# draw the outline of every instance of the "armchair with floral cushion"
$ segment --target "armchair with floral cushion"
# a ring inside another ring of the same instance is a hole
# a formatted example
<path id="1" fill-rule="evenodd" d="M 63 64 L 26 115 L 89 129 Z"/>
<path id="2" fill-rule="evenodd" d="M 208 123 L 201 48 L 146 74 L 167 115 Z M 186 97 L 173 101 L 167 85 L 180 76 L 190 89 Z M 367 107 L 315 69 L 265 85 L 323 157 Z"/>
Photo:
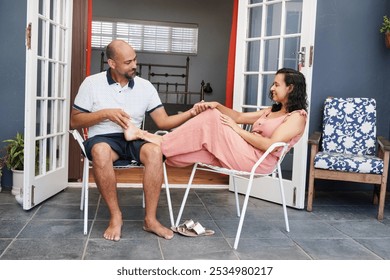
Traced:
<path id="1" fill-rule="evenodd" d="M 324 131 L 315 133 L 308 138 L 311 146 L 309 184 L 308 192 L 307 211 L 312 211 L 314 195 L 315 195 L 314 184 L 315 179 L 347 181 L 371 184 L 375 185 L 373 203 L 378 204 L 378 212 L 377 219 L 382 220 L 384 216 L 384 210 L 387 182 L 389 160 L 390 142 L 383 137 L 376 135 L 376 101 L 372 98 L 327 98 L 325 102 L 322 127 Z"/>

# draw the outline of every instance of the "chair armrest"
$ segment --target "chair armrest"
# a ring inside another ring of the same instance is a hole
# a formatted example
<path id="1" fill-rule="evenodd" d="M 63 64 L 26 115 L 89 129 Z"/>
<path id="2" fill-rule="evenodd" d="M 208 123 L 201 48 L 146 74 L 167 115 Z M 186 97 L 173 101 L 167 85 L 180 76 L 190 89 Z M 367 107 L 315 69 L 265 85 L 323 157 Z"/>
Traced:
<path id="1" fill-rule="evenodd" d="M 380 147 L 383 151 L 390 151 L 390 141 L 384 137 L 383 136 L 379 136 L 377 137 L 378 143 Z"/>
<path id="2" fill-rule="evenodd" d="M 74 130 L 69 130 L 69 133 L 72 134 L 72 135 L 77 142 L 82 152 L 84 157 L 86 157 L 86 154 L 85 149 L 83 144 L 84 140 L 83 137 L 82 137 L 77 129 L 72 129 Z"/>
<path id="3" fill-rule="evenodd" d="M 321 132 L 315 131 L 317 132 L 315 132 L 311 135 L 310 136 L 308 139 L 308 143 L 311 145 L 319 145 L 319 144 L 321 137 Z"/>

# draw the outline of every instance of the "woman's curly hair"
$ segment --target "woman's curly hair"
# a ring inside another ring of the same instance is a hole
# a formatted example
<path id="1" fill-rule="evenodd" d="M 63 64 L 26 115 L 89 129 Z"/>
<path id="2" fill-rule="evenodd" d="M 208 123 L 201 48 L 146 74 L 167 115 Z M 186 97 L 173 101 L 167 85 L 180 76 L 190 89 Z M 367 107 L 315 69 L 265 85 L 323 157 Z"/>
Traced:
<path id="1" fill-rule="evenodd" d="M 304 75 L 300 72 L 296 70 L 288 68 L 280 68 L 275 74 L 284 74 L 284 80 L 287 86 L 293 85 L 293 89 L 289 94 L 287 103 L 285 108 L 287 112 L 292 112 L 296 110 L 303 110 L 307 111 L 307 105 L 308 107 L 307 101 L 306 84 Z M 273 103 L 271 111 L 274 112 L 281 110 L 282 104 L 278 103 Z M 269 97 L 272 101 L 273 95 L 270 90 Z"/>

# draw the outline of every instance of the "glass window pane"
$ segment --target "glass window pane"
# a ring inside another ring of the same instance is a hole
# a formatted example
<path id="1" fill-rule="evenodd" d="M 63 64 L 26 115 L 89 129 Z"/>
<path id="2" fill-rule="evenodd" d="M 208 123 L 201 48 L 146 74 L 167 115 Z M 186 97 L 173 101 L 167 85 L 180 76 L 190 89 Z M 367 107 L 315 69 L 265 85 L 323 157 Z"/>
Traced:
<path id="1" fill-rule="evenodd" d="M 276 72 L 278 68 L 279 54 L 279 44 L 280 40 L 278 39 L 272 39 L 270 40 L 265 40 L 264 59 L 264 71 L 274 71 Z"/>
<path id="2" fill-rule="evenodd" d="M 250 4 L 262 3 L 264 1 L 262 0 L 250 0 Z"/>
<path id="3" fill-rule="evenodd" d="M 259 71 L 259 65 L 260 45 L 261 41 L 251 41 L 253 42 L 248 42 L 247 47 L 247 66 L 246 64 L 247 69 L 245 70 L 250 71 Z"/>
<path id="4" fill-rule="evenodd" d="M 285 39 L 284 52 L 284 57 L 283 66 L 288 68 L 297 69 L 298 61 L 298 55 L 300 43 L 300 37 L 296 37 L 292 38 L 287 38 Z"/>
<path id="5" fill-rule="evenodd" d="M 285 33 L 287 34 L 291 34 L 300 33 L 301 31 L 301 26 L 302 6 L 302 0 L 294 0 L 286 3 L 286 22 Z"/>
<path id="6" fill-rule="evenodd" d="M 36 95 L 38 97 L 42 97 L 44 93 L 44 81 L 43 77 L 45 77 L 44 73 L 45 65 L 45 61 L 37 59 L 37 77 L 36 84 L 37 88 Z"/>
<path id="7" fill-rule="evenodd" d="M 257 105 L 258 87 L 258 75 L 256 74 L 254 75 L 246 75 L 245 78 L 245 88 L 244 105 Z"/>
<path id="8" fill-rule="evenodd" d="M 282 4 L 280 3 L 276 3 L 278 4 L 273 4 L 268 6 L 267 9 L 267 21 L 266 34 L 267 36 L 271 36 L 280 35 L 281 33 L 281 23 L 282 13 L 281 15 L 282 8 Z"/>
<path id="9" fill-rule="evenodd" d="M 273 83 L 274 79 L 274 74 L 265 74 L 263 75 L 262 96 L 261 105 L 264 106 L 270 106 L 273 102 L 274 101 L 270 100 L 269 95 L 270 89 Z"/>
<path id="10" fill-rule="evenodd" d="M 249 14 L 249 20 L 248 25 L 249 23 L 248 32 L 248 38 L 253 38 L 260 37 L 261 35 L 262 12 L 262 6 L 257 6 L 259 7 L 248 8 L 250 9 Z"/>
<path id="11" fill-rule="evenodd" d="M 37 55 L 40 56 L 44 56 L 44 50 L 45 44 L 44 46 L 46 32 L 45 31 L 45 21 L 43 21 L 40 17 L 38 20 L 38 26 L 37 31 L 38 29 L 38 33 L 37 44 L 38 42 L 37 51 Z"/>

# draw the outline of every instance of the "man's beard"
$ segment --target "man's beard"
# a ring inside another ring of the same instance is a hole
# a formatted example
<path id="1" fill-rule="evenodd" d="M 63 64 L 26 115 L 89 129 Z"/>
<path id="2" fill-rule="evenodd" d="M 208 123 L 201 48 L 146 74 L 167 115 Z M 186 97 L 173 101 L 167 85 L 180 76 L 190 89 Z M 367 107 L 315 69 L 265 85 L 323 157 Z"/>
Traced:
<path id="1" fill-rule="evenodd" d="M 130 75 L 127 73 L 125 73 L 125 77 L 130 80 L 131 79 L 133 79 L 136 75 L 136 69 L 133 69 L 133 73 L 134 74 Z"/>

